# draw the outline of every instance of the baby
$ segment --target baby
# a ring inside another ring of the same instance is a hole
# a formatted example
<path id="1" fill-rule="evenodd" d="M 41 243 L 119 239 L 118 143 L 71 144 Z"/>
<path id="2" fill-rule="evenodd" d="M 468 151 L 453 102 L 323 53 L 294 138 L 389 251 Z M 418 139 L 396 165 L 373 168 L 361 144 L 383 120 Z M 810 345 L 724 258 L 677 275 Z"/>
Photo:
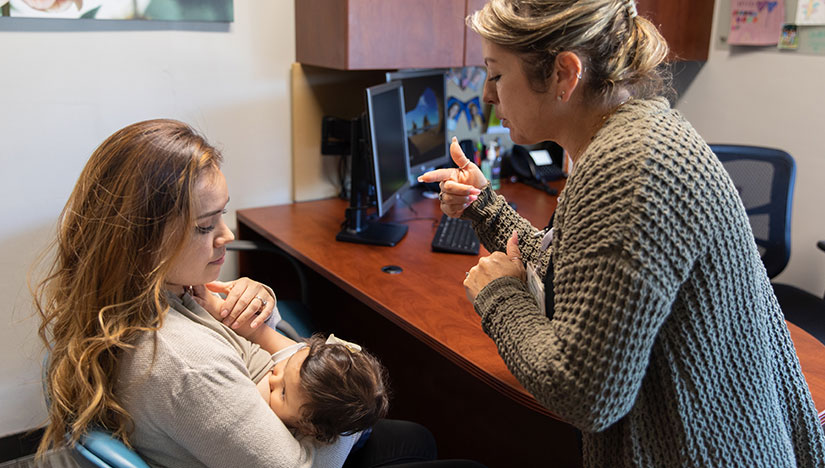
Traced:
<path id="1" fill-rule="evenodd" d="M 377 420 L 385 416 L 388 408 L 388 394 L 385 369 L 378 360 L 355 344 L 344 341 L 331 334 L 326 340 L 319 333 L 302 342 L 296 342 L 282 335 L 278 334 L 277 341 L 283 345 L 272 356 L 274 365 L 257 384 L 258 390 L 281 421 L 299 434 L 313 437 L 321 442 L 334 442 L 339 435 L 348 435 L 371 428 Z M 219 297 L 208 294 L 195 299 L 213 316 L 219 321 L 222 301 Z M 248 338 L 260 330 L 252 330 L 247 326 L 235 331 Z M 269 328 L 267 333 L 279 333 Z"/>
<path id="2" fill-rule="evenodd" d="M 304 342 L 291 344 L 272 355 L 275 365 L 257 385 L 258 390 L 281 421 L 301 434 L 312 436 L 322 442 L 332 442 L 341 434 L 347 435 L 368 429 L 379 419 L 385 416 L 388 408 L 388 399 L 385 370 L 378 360 L 357 345 L 339 339 L 331 334 L 326 340 L 320 335 L 316 334 Z"/>

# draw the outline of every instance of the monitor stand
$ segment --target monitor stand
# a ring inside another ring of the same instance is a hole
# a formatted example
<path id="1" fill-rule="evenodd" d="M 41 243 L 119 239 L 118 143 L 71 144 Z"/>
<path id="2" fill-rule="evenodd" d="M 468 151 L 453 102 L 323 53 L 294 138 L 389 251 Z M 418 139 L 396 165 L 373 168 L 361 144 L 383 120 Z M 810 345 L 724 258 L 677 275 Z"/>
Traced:
<path id="1" fill-rule="evenodd" d="M 404 237 L 408 230 L 408 226 L 400 224 L 373 222 L 368 222 L 358 231 L 345 227 L 336 235 L 336 240 L 341 241 L 385 246 L 394 246 Z"/>

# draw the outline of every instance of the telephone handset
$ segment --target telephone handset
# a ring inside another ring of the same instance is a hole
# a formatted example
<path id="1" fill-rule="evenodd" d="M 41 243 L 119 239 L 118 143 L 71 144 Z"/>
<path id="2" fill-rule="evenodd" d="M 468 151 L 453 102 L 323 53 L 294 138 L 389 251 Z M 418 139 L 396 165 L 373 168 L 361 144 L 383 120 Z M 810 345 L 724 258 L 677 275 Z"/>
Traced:
<path id="1" fill-rule="evenodd" d="M 553 157 L 549 151 L 556 148 L 551 147 L 550 150 L 544 148 L 529 150 L 519 145 L 514 145 L 511 154 L 511 165 L 513 170 L 519 177 L 521 181 L 531 181 L 546 182 L 566 177 L 561 168 L 553 164 Z M 555 157 L 563 157 L 563 150 Z M 559 149 L 558 145 L 553 144 Z"/>

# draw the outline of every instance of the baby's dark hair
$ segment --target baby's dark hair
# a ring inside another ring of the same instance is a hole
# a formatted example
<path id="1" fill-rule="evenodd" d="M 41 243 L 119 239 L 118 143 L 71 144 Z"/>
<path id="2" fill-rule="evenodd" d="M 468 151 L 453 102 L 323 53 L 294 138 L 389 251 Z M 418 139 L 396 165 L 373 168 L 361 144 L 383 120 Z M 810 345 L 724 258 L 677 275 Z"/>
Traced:
<path id="1" fill-rule="evenodd" d="M 387 413 L 389 402 L 387 378 L 385 368 L 375 357 L 364 351 L 352 350 L 341 344 L 326 344 L 326 338 L 317 333 L 307 340 L 309 347 L 309 353 L 300 370 L 301 386 L 305 393 L 306 401 L 301 410 L 302 416 L 296 428 L 301 433 L 315 437 L 319 441 L 328 443 L 336 440 L 339 435 L 349 435 L 370 428 Z"/>

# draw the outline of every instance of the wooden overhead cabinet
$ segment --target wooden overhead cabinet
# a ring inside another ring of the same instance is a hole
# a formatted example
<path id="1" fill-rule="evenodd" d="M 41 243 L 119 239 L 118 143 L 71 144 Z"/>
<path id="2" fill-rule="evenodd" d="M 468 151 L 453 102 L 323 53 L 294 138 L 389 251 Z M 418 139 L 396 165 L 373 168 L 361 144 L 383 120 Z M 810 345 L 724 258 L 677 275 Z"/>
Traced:
<path id="1" fill-rule="evenodd" d="M 657 26 L 669 45 L 671 50 L 670 61 L 706 61 L 708 57 L 714 8 L 714 0 L 637 0 L 637 10 L 639 14 L 651 20 L 653 24 Z"/>
<path id="2" fill-rule="evenodd" d="M 485 5 L 486 0 L 295 0 L 296 34 L 296 61 L 305 64 L 342 70 L 375 70 L 409 68 L 458 67 L 483 64 L 480 37 L 465 26 L 465 17 Z M 707 60 L 713 14 L 714 0 L 637 0 L 639 14 L 649 18 L 660 30 L 671 46 L 673 60 Z"/>
<path id="3" fill-rule="evenodd" d="M 295 0 L 296 28 L 296 60 L 301 63 L 344 70 L 450 67 L 458 67 L 464 65 L 464 19 L 466 7 L 466 0 Z"/>

